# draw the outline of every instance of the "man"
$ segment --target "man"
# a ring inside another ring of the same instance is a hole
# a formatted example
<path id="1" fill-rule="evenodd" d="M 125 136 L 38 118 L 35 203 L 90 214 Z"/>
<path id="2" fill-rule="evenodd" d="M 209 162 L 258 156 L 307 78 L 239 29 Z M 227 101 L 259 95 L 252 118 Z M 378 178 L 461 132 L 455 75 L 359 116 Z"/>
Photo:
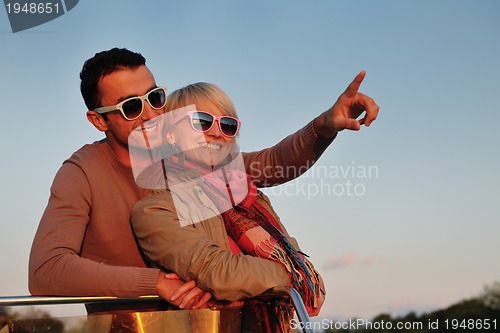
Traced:
<path id="1" fill-rule="evenodd" d="M 143 125 L 142 130 L 149 133 L 158 129 L 152 123 L 145 128 L 144 123 L 162 113 L 165 102 L 165 91 L 157 86 L 154 77 L 145 64 L 144 56 L 127 50 L 115 48 L 98 54 L 86 61 L 80 74 L 82 95 L 88 109 L 87 118 L 100 131 L 105 133 L 106 139 L 84 146 L 63 163 L 54 180 L 49 200 L 33 242 L 29 264 L 29 290 L 34 295 L 86 296 L 105 295 L 130 297 L 157 294 L 176 305 L 180 305 L 184 297 L 171 298 L 175 291 L 182 287 L 186 290 L 184 281 L 164 274 L 159 269 L 151 268 L 141 254 L 130 226 L 130 211 L 137 201 L 146 195 L 147 191 L 138 187 L 134 180 L 128 147 L 128 136 L 134 128 Z M 376 118 L 379 108 L 372 99 L 357 91 L 366 73 L 361 72 L 332 107 L 313 120 L 303 128 L 271 148 L 256 152 L 244 154 L 244 160 L 251 177 L 258 186 L 283 183 L 298 176 L 272 172 L 272 168 L 295 167 L 299 170 L 309 167 L 316 161 L 342 129 L 359 130 L 361 125 L 369 126 Z M 201 291 L 188 292 L 197 288 L 191 280 L 184 295 L 201 297 Z M 365 112 L 365 116 L 360 120 L 355 119 Z"/>

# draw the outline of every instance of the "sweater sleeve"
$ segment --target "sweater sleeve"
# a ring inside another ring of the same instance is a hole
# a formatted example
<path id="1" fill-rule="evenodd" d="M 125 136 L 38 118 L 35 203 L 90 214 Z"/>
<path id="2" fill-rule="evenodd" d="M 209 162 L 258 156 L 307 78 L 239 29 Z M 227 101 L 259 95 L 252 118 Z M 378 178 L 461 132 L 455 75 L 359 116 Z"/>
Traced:
<path id="1" fill-rule="evenodd" d="M 216 299 L 234 301 L 257 296 L 272 288 L 284 288 L 290 285 L 289 277 L 283 266 L 276 262 L 243 254 L 234 255 L 230 250 L 223 249 L 206 235 L 202 222 L 182 227 L 175 211 L 170 207 L 167 200 L 160 196 L 150 196 L 140 201 L 135 207 L 132 213 L 132 224 L 140 245 L 148 257 L 167 269 L 175 272 L 184 280 L 195 279 L 200 288 L 211 292 Z M 212 219 L 206 223 L 215 223 Z"/>
<path id="2" fill-rule="evenodd" d="M 84 172 L 76 165 L 72 163 L 65 163 L 58 172 L 53 183 L 48 204 L 41 220 L 32 245 L 29 262 L 29 289 L 32 295 L 83 296 L 136 296 L 156 294 L 156 286 L 159 270 L 147 268 L 115 266 L 80 257 L 81 249 L 89 221 L 91 195 L 90 186 Z"/>
<path id="3" fill-rule="evenodd" d="M 314 131 L 313 120 L 303 128 L 285 138 L 277 144 L 270 148 L 259 151 L 248 153 L 243 153 L 246 170 L 249 175 L 258 187 L 265 187 L 277 185 L 285 183 L 298 177 L 310 168 L 319 158 L 334 139 L 324 139 L 318 136 Z"/>

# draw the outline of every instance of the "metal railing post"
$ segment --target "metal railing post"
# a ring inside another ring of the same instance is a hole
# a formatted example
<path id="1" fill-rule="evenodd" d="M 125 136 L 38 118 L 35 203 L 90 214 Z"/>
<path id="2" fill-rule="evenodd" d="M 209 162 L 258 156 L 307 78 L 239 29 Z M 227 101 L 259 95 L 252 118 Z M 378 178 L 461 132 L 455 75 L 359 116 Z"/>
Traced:
<path id="1" fill-rule="evenodd" d="M 303 326 L 303 332 L 308 333 L 315 333 L 314 329 L 312 327 L 310 318 L 307 312 L 306 308 L 300 295 L 296 289 L 292 288 L 289 289 L 289 294 L 296 311 L 298 319 Z"/>

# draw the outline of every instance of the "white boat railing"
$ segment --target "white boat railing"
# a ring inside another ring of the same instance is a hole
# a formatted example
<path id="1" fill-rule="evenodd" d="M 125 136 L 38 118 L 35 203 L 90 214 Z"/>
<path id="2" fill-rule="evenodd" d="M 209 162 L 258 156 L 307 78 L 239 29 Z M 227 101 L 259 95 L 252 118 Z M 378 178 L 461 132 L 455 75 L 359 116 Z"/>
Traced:
<path id="1" fill-rule="evenodd" d="M 103 306 L 109 305 L 132 304 L 137 304 L 139 309 L 141 303 L 162 302 L 162 299 L 158 296 L 146 296 L 129 298 L 127 297 L 108 297 L 104 296 L 88 297 L 61 297 L 49 296 L 45 297 L 35 296 L 0 296 L 0 307 L 36 306 L 70 304 L 99 304 Z M 294 288 L 284 290 L 268 292 L 256 298 L 257 299 L 270 302 L 280 299 L 289 299 L 294 307 L 297 318 L 303 333 L 314 333 L 314 329 L 306 309 L 299 293 Z M 7 326 L 3 327 L 0 324 L 0 333 L 11 332 Z M 207 310 L 179 310 L 178 313 L 189 311 L 193 313 Z M 211 319 L 211 317 L 204 317 Z M 168 313 L 168 311 L 162 313 Z"/>

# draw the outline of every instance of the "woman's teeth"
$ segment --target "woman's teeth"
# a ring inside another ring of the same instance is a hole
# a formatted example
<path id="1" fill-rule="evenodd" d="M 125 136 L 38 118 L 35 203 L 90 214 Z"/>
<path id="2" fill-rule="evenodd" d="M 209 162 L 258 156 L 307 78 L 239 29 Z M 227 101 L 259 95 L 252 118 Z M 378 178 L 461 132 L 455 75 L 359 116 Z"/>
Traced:
<path id="1" fill-rule="evenodd" d="M 208 143 L 200 143 L 200 147 L 210 150 L 213 150 L 220 151 L 221 147 L 222 146 L 218 144 Z"/>

